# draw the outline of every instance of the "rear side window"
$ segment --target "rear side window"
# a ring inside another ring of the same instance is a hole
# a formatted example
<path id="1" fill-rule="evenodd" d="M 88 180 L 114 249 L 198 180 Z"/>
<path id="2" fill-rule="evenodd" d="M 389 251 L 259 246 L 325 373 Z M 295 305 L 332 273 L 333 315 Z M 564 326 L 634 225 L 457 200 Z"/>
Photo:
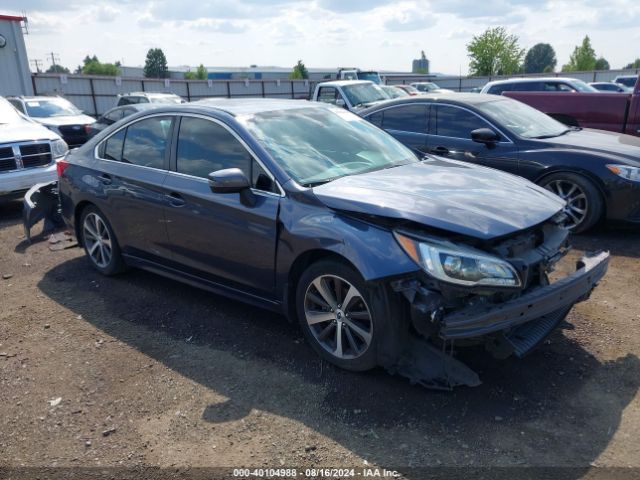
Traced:
<path id="1" fill-rule="evenodd" d="M 24 114 L 25 112 L 25 110 L 23 104 L 19 100 L 9 99 L 7 100 L 19 111 Z"/>
<path id="2" fill-rule="evenodd" d="M 172 117 L 152 117 L 134 123 L 127 128 L 122 155 L 122 162 L 143 166 L 160 169 L 164 168 L 164 162 L 171 131 Z"/>
<path id="3" fill-rule="evenodd" d="M 103 150 L 100 156 L 103 158 L 116 161 L 122 161 L 122 152 L 126 131 L 125 129 L 119 131 L 107 139 L 107 140 L 103 145 Z"/>
<path id="4" fill-rule="evenodd" d="M 492 86 L 489 88 L 487 93 L 491 94 L 500 95 L 505 91 L 510 91 L 512 86 L 513 85 L 505 84 L 499 84 L 501 85 L 496 85 Z"/>
<path id="5" fill-rule="evenodd" d="M 407 105 L 387 109 L 383 111 L 382 127 L 386 130 L 393 130 L 426 134 L 427 132 L 427 126 L 428 110 L 426 105 Z"/>
<path id="6" fill-rule="evenodd" d="M 472 130 L 491 127 L 490 125 L 474 114 L 466 110 L 455 107 L 442 105 L 435 107 L 436 117 L 436 135 L 464 139 L 470 139 Z"/>
<path id="7" fill-rule="evenodd" d="M 543 88 L 541 82 L 518 82 L 511 85 L 510 91 L 539 91 Z"/>
<path id="8" fill-rule="evenodd" d="M 198 118 L 183 117 L 180 124 L 177 148 L 176 168 L 179 173 L 205 178 L 212 172 L 219 170 L 231 168 L 240 168 L 251 181 L 253 187 L 266 191 L 274 191 L 274 184 L 270 177 L 254 159 L 244 145 L 225 128 L 214 122 Z"/>
<path id="9" fill-rule="evenodd" d="M 122 109 L 115 109 L 106 113 L 103 117 L 108 120 L 108 121 L 115 122 L 123 118 L 123 113 L 124 113 Z"/>

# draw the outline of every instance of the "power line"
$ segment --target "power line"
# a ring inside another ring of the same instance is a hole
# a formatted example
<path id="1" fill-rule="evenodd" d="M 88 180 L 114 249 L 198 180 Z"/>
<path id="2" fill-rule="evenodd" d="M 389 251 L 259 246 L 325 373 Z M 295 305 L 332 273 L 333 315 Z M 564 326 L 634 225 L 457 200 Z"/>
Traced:
<path id="1" fill-rule="evenodd" d="M 58 53 L 51 52 L 48 54 L 47 55 L 51 62 L 54 67 L 56 66 L 56 61 L 59 62 L 60 62 L 60 58 Z"/>
<path id="2" fill-rule="evenodd" d="M 42 60 L 38 59 L 33 59 L 29 61 L 34 67 L 37 73 L 41 73 L 41 69 L 43 66 L 43 64 Z"/>

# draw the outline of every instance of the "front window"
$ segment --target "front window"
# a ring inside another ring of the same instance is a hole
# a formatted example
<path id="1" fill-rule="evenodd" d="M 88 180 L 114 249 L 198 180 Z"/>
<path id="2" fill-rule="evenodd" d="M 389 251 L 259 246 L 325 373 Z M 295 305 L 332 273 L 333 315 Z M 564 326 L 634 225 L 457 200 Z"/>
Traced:
<path id="1" fill-rule="evenodd" d="M 343 109 L 314 107 L 299 108 L 261 113 L 237 117 L 238 121 L 242 123 L 291 177 L 302 186 L 309 186 L 324 183 L 349 175 L 355 175 L 419 161 L 412 152 L 389 135 L 357 116 Z"/>
<path id="2" fill-rule="evenodd" d="M 568 131 L 567 126 L 553 119 L 547 115 L 531 107 L 520 102 L 508 99 L 485 102 L 477 104 L 476 108 L 484 113 L 489 117 L 521 137 L 526 138 L 549 138 L 561 135 Z"/>
<path id="3" fill-rule="evenodd" d="M 377 84 L 381 83 L 379 74 L 376 72 L 359 72 L 357 76 L 359 80 L 364 80 L 371 81 Z"/>
<path id="4" fill-rule="evenodd" d="M 361 84 L 349 85 L 342 87 L 344 94 L 347 98 L 353 107 L 373 103 L 385 100 L 389 98 L 385 92 L 378 86 L 372 83 L 363 83 Z"/>
<path id="5" fill-rule="evenodd" d="M 7 101 L 1 98 L 0 99 L 0 124 L 8 124 L 12 123 L 21 122 L 25 120 L 21 117 L 17 110 Z"/>
<path id="6" fill-rule="evenodd" d="M 40 99 L 26 100 L 25 102 L 27 114 L 32 117 L 41 118 L 65 116 L 71 116 L 80 115 L 82 112 L 67 100 L 60 98 L 54 99 Z"/>

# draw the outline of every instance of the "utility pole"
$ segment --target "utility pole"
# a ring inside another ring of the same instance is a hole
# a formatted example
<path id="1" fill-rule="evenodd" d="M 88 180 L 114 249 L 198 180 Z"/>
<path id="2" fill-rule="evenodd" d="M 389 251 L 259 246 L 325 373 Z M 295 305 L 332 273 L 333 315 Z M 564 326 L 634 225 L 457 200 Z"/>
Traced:
<path id="1" fill-rule="evenodd" d="M 48 56 L 51 60 L 52 66 L 56 67 L 56 59 L 59 63 L 60 59 L 59 54 L 52 52 L 51 51 L 48 55 Z"/>
<path id="2" fill-rule="evenodd" d="M 43 64 L 42 60 L 38 59 L 34 59 L 30 60 L 30 62 L 34 67 L 37 73 L 42 73 L 41 67 L 42 69 Z"/>

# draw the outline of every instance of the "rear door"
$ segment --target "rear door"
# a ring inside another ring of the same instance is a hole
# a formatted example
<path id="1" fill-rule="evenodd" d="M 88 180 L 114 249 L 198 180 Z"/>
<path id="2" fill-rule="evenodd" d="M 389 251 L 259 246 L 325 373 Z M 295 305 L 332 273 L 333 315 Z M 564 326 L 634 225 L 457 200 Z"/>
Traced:
<path id="1" fill-rule="evenodd" d="M 516 145 L 496 127 L 474 112 L 461 106 L 440 104 L 431 106 L 430 117 L 430 128 L 427 142 L 429 153 L 457 160 L 468 162 L 517 174 L 518 170 L 518 151 Z M 490 145 L 476 142 L 471 139 L 471 131 L 481 128 L 489 128 L 500 134 L 500 141 Z"/>
<path id="2" fill-rule="evenodd" d="M 271 293 L 274 288 L 274 272 L 277 231 L 277 217 L 281 194 L 275 181 L 235 132 L 222 122 L 205 117 L 184 115 L 179 124 L 173 165 L 164 185 L 171 200 L 165 211 L 168 233 L 174 260 L 193 273 L 211 280 L 223 279 L 227 285 L 231 283 L 246 291 L 253 291 L 259 294 Z M 211 192 L 207 176 L 211 172 L 229 168 L 240 168 L 252 182 L 252 190 L 241 193 L 220 194 Z"/>
<path id="3" fill-rule="evenodd" d="M 412 149 L 417 156 L 421 157 L 428 153 L 427 148 L 429 113 L 429 105 L 421 103 L 411 103 L 390 107 L 371 114 L 366 119 L 388 132 L 403 144 Z"/>
<path id="4" fill-rule="evenodd" d="M 124 253 L 150 259 L 169 258 L 171 254 L 167 246 L 167 234 L 164 216 L 164 205 L 167 200 L 162 186 L 167 174 L 174 117 L 170 115 L 157 115 L 139 120 L 117 131 L 99 145 L 98 150 L 100 166 L 91 182 L 101 188 L 104 197 L 101 205 L 113 227 Z"/>

